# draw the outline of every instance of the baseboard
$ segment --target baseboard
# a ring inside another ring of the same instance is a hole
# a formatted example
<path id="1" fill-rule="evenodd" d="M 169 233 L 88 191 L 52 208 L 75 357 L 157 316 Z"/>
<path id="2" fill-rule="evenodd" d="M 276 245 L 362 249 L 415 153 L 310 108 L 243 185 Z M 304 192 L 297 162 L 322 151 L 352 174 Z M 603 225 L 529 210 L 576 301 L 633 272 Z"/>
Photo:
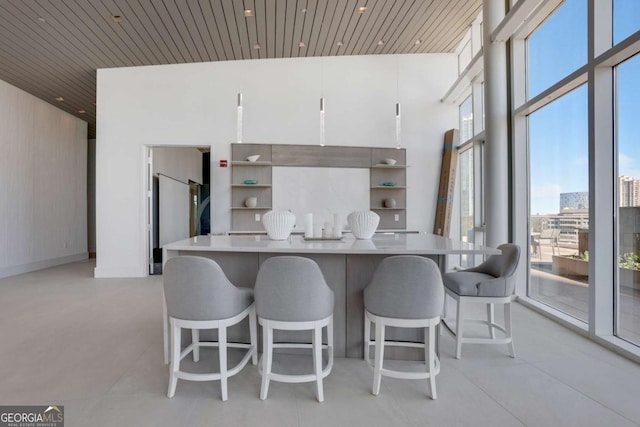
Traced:
<path id="1" fill-rule="evenodd" d="M 39 270 L 65 264 L 88 259 L 88 252 L 82 252 L 82 253 L 56 258 L 15 266 L 0 268 L 0 278 L 4 278 Z"/>

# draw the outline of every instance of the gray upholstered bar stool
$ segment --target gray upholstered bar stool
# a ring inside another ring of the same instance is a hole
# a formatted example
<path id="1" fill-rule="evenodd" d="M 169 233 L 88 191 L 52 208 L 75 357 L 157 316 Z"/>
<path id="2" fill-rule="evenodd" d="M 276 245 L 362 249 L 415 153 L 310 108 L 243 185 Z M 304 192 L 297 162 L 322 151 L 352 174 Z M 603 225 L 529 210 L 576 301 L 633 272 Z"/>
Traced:
<path id="1" fill-rule="evenodd" d="M 379 395 L 382 375 L 398 378 L 411 379 L 428 379 L 432 400 L 437 398 L 435 378 L 440 371 L 440 363 L 435 351 L 437 335 L 436 330 L 440 320 L 444 299 L 444 290 L 441 275 L 437 265 L 430 259 L 417 256 L 393 256 L 384 259 L 377 268 L 371 281 L 364 290 L 364 304 L 365 308 L 364 325 L 364 358 L 370 364 L 370 346 L 375 345 L 374 376 L 372 394 Z M 383 368 L 385 346 L 424 347 L 426 369 L 422 371 L 400 371 Z M 386 326 L 410 328 L 425 328 L 424 343 L 385 341 L 385 330 Z M 370 334 L 371 322 L 375 327 L 375 340 L 371 340 Z"/>
<path id="2" fill-rule="evenodd" d="M 520 247 L 514 244 L 503 244 L 498 247 L 501 251 L 501 255 L 490 256 L 485 262 L 473 268 L 445 274 L 443 278 L 446 294 L 454 299 L 457 303 L 456 325 L 455 332 L 447 325 L 445 304 L 444 326 L 456 339 L 456 358 L 461 358 L 461 348 L 463 343 L 490 344 L 507 344 L 511 357 L 515 357 L 515 350 L 512 337 L 511 314 L 511 304 L 515 287 L 515 274 L 520 256 Z M 463 333 L 465 305 L 470 303 L 487 304 L 487 320 L 476 320 L 476 322 L 484 323 L 488 325 L 489 338 L 464 338 Z M 504 326 L 494 323 L 494 304 L 504 304 Z M 496 338 L 495 331 L 497 329 L 505 334 L 505 338 Z"/>
<path id="3" fill-rule="evenodd" d="M 259 324 L 263 327 L 263 352 L 260 366 L 262 378 L 260 399 L 266 399 L 270 380 L 293 383 L 316 382 L 317 390 L 317 398 L 320 403 L 324 400 L 323 387 L 323 378 L 329 374 L 332 368 L 334 355 L 333 342 L 333 323 L 334 293 L 325 282 L 322 272 L 316 263 L 308 258 L 292 256 L 268 258 L 260 267 L 255 286 L 256 310 Z M 313 373 L 304 375 L 279 374 L 272 371 L 273 348 L 313 348 Z M 313 330 L 312 344 L 282 343 L 274 343 L 274 330 Z M 322 369 L 322 349 L 328 350 L 328 363 L 326 368 Z M 328 345 L 322 345 L 322 330 L 326 326 Z"/>
<path id="4" fill-rule="evenodd" d="M 227 401 L 227 378 L 237 374 L 247 363 L 251 357 L 253 365 L 257 364 L 257 329 L 253 290 L 234 286 L 228 279 L 218 264 L 210 259 L 193 256 L 181 256 L 167 260 L 164 269 L 164 289 L 167 311 L 170 323 L 171 360 L 168 398 L 174 396 L 178 378 L 194 381 L 221 380 L 222 401 Z M 208 373 L 198 374 L 179 370 L 181 360 L 192 351 L 194 361 L 199 361 L 199 348 L 204 347 L 219 347 L 219 373 Z M 250 344 L 227 342 L 227 327 L 237 324 L 249 316 Z M 238 365 L 229 370 L 227 366 L 227 347 L 249 349 Z M 218 329 L 218 342 L 199 342 L 199 329 Z M 192 329 L 192 343 L 181 351 L 181 328 Z"/>

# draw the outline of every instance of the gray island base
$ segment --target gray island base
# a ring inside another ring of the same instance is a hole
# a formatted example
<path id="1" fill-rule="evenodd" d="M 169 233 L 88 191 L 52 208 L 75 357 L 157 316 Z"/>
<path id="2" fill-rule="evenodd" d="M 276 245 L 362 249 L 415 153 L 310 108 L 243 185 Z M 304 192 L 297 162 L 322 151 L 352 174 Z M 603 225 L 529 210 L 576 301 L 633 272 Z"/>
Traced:
<path id="1" fill-rule="evenodd" d="M 231 236 L 199 236 L 165 245 L 163 249 L 164 262 L 173 257 L 183 255 L 195 255 L 214 259 L 221 267 L 231 282 L 238 286 L 253 288 L 259 267 L 263 261 L 273 256 L 295 255 L 309 258 L 317 262 L 324 275 L 326 281 L 335 293 L 334 328 L 335 357 L 362 358 L 364 337 L 363 320 L 363 290 L 369 282 L 377 266 L 383 258 L 396 255 L 418 255 L 433 259 L 442 271 L 446 271 L 446 256 L 460 254 L 488 255 L 501 253 L 496 249 L 467 243 L 431 234 L 416 234 L 377 234 L 370 240 L 357 240 L 347 233 L 342 241 L 306 241 L 300 236 L 295 235 L 284 241 L 273 241 L 264 236 L 235 235 Z M 416 329 L 399 330 L 390 327 L 386 339 L 408 341 L 423 341 L 423 331 Z M 384 351 L 390 358 L 405 359 L 420 359 L 423 355 L 423 350 L 390 347 Z M 304 331 L 284 333 L 275 337 L 280 340 L 309 342 L 311 336 Z M 242 324 L 236 329 L 229 329 L 229 339 L 245 340 Z"/>

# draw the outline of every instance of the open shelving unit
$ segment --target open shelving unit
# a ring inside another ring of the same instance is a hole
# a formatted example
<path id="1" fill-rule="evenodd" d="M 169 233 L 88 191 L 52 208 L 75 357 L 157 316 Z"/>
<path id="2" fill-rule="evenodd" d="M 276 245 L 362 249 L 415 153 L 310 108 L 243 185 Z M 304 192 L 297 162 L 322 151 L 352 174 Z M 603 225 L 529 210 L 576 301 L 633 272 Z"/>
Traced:
<path id="1" fill-rule="evenodd" d="M 378 214 L 380 217 L 379 229 L 406 229 L 406 150 L 402 149 L 386 148 L 372 148 L 371 153 L 370 180 L 370 209 Z M 395 199 L 395 207 L 391 208 L 384 205 L 385 199 Z M 388 165 L 383 163 L 386 158 L 391 158 L 397 161 L 395 165 Z M 395 186 L 389 186 L 381 185 L 386 182 L 394 182 Z"/>
<path id="2" fill-rule="evenodd" d="M 272 166 L 271 145 L 265 144 L 232 144 L 231 177 L 231 230 L 264 231 L 261 220 L 262 214 L 272 209 Z M 257 207 L 246 207 L 244 203 L 248 197 L 257 197 Z M 260 158 L 255 162 L 246 161 L 247 156 L 259 154 Z M 256 180 L 258 184 L 244 184 L 244 180 Z"/>
<path id="3" fill-rule="evenodd" d="M 380 216 L 379 230 L 399 230 L 406 229 L 406 150 L 393 148 L 357 147 L 346 147 L 338 146 L 322 147 L 307 145 L 290 145 L 233 143 L 231 149 L 231 230 L 245 232 L 265 231 L 261 221 L 262 214 L 273 208 L 272 182 L 272 166 L 337 167 L 368 168 L 370 172 L 370 209 Z M 249 197 L 257 197 L 256 207 L 246 207 L 244 202 Z M 384 207 L 384 199 L 395 199 L 395 207 Z M 261 156 L 255 163 L 245 160 L 248 156 L 257 154 Z M 382 163 L 389 158 L 396 160 L 396 164 L 390 165 Z M 244 180 L 256 180 L 257 184 L 244 184 Z M 394 182 L 393 186 L 381 185 L 386 182 Z"/>

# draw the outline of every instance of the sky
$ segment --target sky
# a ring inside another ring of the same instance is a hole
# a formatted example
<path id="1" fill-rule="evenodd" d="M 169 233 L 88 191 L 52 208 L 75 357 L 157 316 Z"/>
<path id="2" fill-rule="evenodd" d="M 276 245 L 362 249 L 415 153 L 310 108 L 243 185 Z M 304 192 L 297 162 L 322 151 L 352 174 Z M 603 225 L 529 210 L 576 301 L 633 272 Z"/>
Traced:
<path id="1" fill-rule="evenodd" d="M 559 211 L 559 193 L 588 191 L 588 112 L 587 105 L 588 89 L 586 83 L 529 116 L 530 143 L 531 209 L 532 214 L 555 213 Z M 587 63 L 587 0 L 567 0 L 529 39 L 528 47 L 529 75 L 529 98 L 533 97 Z M 629 175 L 640 179 L 640 85 L 640 56 L 636 55 L 618 66 L 616 73 L 618 96 L 616 101 L 619 175 Z M 614 25 L 613 34 L 614 44 L 620 42 L 640 29 L 640 0 L 614 0 Z"/>

